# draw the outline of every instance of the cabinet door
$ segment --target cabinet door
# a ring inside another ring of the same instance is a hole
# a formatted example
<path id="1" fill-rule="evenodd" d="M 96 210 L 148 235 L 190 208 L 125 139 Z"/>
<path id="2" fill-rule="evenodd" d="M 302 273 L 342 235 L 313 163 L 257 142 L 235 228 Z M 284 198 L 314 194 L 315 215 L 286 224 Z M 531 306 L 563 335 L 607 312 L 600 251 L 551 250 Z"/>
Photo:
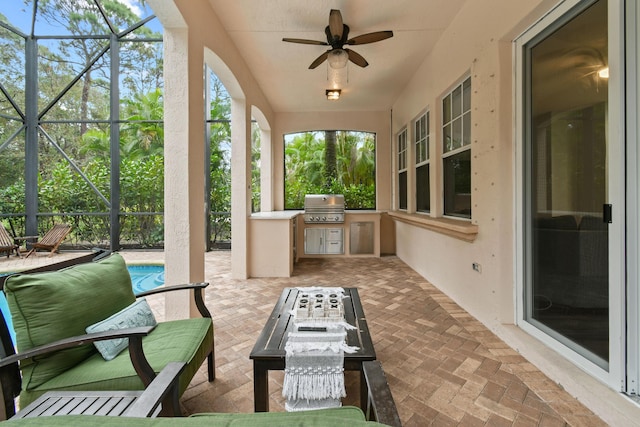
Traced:
<path id="1" fill-rule="evenodd" d="M 350 224 L 350 254 L 374 254 L 374 222 L 354 222 Z"/>
<path id="2" fill-rule="evenodd" d="M 325 229 L 321 228 L 305 228 L 304 233 L 304 254 L 321 254 L 325 253 Z"/>

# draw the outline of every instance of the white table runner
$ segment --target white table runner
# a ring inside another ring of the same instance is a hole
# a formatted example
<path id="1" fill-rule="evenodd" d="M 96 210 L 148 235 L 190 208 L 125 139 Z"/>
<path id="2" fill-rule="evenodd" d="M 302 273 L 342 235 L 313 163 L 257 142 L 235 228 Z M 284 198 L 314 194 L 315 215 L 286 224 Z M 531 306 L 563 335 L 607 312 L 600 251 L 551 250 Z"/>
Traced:
<path id="1" fill-rule="evenodd" d="M 294 331 L 289 333 L 286 346 L 285 373 L 283 388 L 283 395 L 286 399 L 285 410 L 296 411 L 341 406 L 341 398 L 346 396 L 344 381 L 344 352 L 351 353 L 357 351 L 358 347 L 351 347 L 346 344 L 346 330 L 355 328 L 345 322 L 343 301 L 345 295 L 343 288 L 300 288 L 294 309 Z"/>

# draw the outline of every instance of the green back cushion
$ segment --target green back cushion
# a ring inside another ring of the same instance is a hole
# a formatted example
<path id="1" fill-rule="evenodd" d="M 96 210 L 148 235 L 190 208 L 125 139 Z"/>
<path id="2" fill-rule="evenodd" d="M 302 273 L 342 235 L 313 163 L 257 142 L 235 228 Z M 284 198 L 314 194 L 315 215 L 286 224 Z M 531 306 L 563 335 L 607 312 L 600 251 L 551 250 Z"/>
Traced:
<path id="1" fill-rule="evenodd" d="M 17 348 L 21 351 L 70 337 L 84 334 L 87 326 L 107 318 L 135 301 L 135 296 L 132 290 L 131 279 L 123 259 L 119 254 L 113 254 L 104 260 L 82 264 L 58 271 L 28 274 L 17 274 L 10 277 L 5 284 L 5 290 L 16 333 Z M 95 346 L 88 344 L 38 357 L 21 365 L 23 377 L 23 389 L 29 389 L 40 385 L 95 353 Z"/>

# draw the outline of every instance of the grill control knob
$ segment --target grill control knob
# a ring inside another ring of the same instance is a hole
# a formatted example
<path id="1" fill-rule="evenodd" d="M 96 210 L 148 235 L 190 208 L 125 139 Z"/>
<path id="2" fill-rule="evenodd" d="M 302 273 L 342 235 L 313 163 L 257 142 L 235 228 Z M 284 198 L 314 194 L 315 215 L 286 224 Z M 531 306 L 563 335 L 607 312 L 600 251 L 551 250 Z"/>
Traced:
<path id="1" fill-rule="evenodd" d="M 326 221 L 326 217 L 322 217 L 321 221 L 322 219 L 322 221 Z"/>

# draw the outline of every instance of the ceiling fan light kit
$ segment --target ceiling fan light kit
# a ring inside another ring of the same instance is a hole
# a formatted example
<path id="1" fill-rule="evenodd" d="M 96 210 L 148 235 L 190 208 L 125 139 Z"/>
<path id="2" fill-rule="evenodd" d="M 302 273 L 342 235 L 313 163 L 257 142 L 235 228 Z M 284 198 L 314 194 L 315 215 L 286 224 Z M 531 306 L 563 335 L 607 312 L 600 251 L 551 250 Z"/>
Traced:
<path id="1" fill-rule="evenodd" d="M 343 49 L 334 49 L 329 52 L 328 59 L 329 66 L 334 69 L 338 69 L 346 67 L 349 59 L 348 53 Z"/>

